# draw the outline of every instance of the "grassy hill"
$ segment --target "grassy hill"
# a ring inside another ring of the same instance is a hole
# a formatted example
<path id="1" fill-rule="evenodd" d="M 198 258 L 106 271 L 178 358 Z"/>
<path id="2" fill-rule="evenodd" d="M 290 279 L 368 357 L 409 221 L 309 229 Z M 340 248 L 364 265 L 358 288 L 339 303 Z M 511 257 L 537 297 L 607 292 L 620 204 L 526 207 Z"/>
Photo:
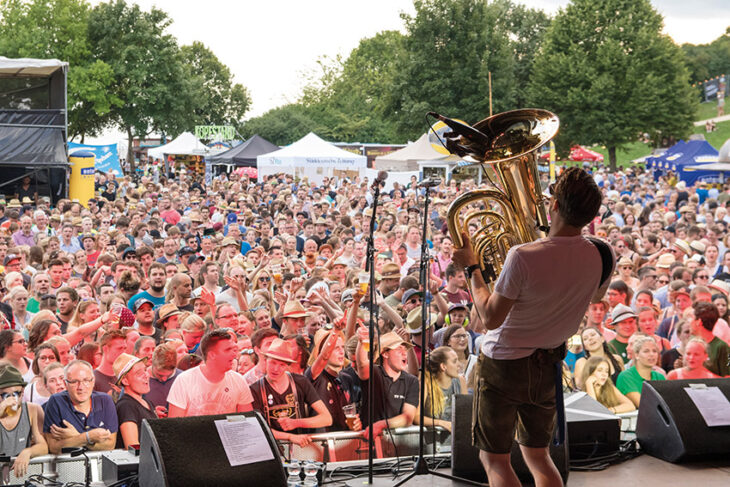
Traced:
<path id="1" fill-rule="evenodd" d="M 650 154 L 653 149 L 649 145 L 637 142 L 625 145 L 617 150 L 617 161 L 619 166 L 623 166 L 632 165 L 631 161 Z M 703 126 L 697 127 L 693 127 L 693 133 L 699 133 L 704 134 L 707 141 L 714 147 L 719 150 L 722 145 L 730 138 L 730 121 L 716 123 L 717 130 L 711 133 L 706 133 Z M 717 116 L 717 106 L 715 102 L 699 103 L 695 120 L 704 120 Z M 606 148 L 601 146 L 595 146 L 590 149 L 603 154 L 605 162 L 608 163 L 608 152 Z"/>

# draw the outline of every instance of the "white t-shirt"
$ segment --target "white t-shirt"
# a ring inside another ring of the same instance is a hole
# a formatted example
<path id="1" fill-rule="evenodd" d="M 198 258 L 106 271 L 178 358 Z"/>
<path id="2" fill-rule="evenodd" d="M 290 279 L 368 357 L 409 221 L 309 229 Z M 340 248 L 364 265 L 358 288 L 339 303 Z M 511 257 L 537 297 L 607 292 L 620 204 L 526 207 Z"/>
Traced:
<path id="1" fill-rule="evenodd" d="M 242 376 L 236 372 L 230 370 L 225 373 L 223 380 L 217 383 L 210 382 L 203 374 L 199 366 L 183 372 L 177 377 L 172 386 L 168 395 L 168 403 L 187 411 L 185 416 L 193 416 L 223 414 L 236 412 L 238 404 L 250 404 L 254 401 L 249 388 Z"/>
<path id="2" fill-rule="evenodd" d="M 591 299 L 599 287 L 602 265 L 600 254 L 594 244 L 580 236 L 568 237 L 550 237 L 513 247 L 508 253 L 504 266 L 495 286 L 495 292 L 509 299 L 516 300 L 504 323 L 498 328 L 487 332 L 482 341 L 482 353 L 494 359 L 519 359 L 530 355 L 537 349 L 551 349 L 559 346 L 576 332 Z"/>

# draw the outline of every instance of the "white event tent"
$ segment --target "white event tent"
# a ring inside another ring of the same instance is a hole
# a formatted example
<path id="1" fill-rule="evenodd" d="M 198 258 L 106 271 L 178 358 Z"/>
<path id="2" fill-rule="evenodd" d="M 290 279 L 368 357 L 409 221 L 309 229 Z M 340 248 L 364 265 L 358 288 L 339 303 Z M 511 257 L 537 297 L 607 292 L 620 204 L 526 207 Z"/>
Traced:
<path id="1" fill-rule="evenodd" d="M 321 184 L 325 177 L 341 176 L 353 172 L 364 175 L 364 171 L 367 167 L 367 160 L 365 156 L 352 153 L 339 148 L 310 132 L 304 137 L 288 146 L 273 152 L 257 156 L 257 168 L 259 177 L 280 173 L 288 173 L 300 178 L 307 177 L 310 183 Z"/>
<path id="2" fill-rule="evenodd" d="M 214 149 L 209 148 L 190 132 L 184 132 L 175 139 L 164 145 L 152 148 L 148 150 L 148 158 L 165 160 L 165 155 L 186 155 L 207 156 L 217 154 L 226 150 Z"/>
<path id="3" fill-rule="evenodd" d="M 428 137 L 428 133 L 424 133 L 419 139 L 403 148 L 388 154 L 376 157 L 374 164 L 375 169 L 391 171 L 419 171 L 419 162 L 424 161 L 437 161 L 446 159 L 449 155 L 440 153 L 434 149 Z"/>

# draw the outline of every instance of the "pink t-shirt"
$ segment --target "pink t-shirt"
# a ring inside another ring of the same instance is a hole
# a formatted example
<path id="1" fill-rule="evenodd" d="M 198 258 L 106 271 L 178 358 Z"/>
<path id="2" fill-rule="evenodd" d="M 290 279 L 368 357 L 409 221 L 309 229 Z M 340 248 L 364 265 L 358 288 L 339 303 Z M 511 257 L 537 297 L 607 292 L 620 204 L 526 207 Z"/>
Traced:
<path id="1" fill-rule="evenodd" d="M 496 329 L 488 331 L 482 343 L 482 352 L 494 359 L 519 359 L 530 355 L 537 349 L 550 349 L 560 346 L 571 336 L 575 334 L 591 299 L 598 289 L 602 267 L 601 257 L 595 245 L 581 236 L 566 237 L 549 237 L 533 242 L 513 247 L 509 251 L 502 271 L 495 286 L 495 292 L 516 302 L 502 325 Z"/>
<path id="2" fill-rule="evenodd" d="M 177 377 L 170 390 L 168 397 L 169 403 L 186 411 L 186 416 L 193 416 L 235 413 L 239 404 L 250 404 L 254 401 L 249 388 L 242 376 L 236 372 L 230 370 L 225 373 L 223 380 L 217 383 L 210 382 L 203 374 L 199 366 L 183 372 Z"/>

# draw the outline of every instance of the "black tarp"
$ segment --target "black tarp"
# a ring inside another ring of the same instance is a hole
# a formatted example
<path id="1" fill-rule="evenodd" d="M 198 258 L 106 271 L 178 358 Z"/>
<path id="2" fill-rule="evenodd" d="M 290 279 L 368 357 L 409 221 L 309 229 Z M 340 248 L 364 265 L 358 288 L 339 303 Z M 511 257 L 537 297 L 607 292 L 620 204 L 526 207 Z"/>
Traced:
<path id="1" fill-rule="evenodd" d="M 62 110 L 0 110 L 0 162 L 4 165 L 39 165 L 44 167 L 53 166 L 68 166 L 64 136 L 64 116 Z"/>
<path id="2" fill-rule="evenodd" d="M 256 134 L 244 142 L 233 148 L 227 151 L 210 158 L 209 159 L 212 165 L 223 164 L 235 165 L 238 167 L 256 167 L 256 159 L 258 155 L 269 153 L 280 149 L 280 147 L 270 142 Z"/>

